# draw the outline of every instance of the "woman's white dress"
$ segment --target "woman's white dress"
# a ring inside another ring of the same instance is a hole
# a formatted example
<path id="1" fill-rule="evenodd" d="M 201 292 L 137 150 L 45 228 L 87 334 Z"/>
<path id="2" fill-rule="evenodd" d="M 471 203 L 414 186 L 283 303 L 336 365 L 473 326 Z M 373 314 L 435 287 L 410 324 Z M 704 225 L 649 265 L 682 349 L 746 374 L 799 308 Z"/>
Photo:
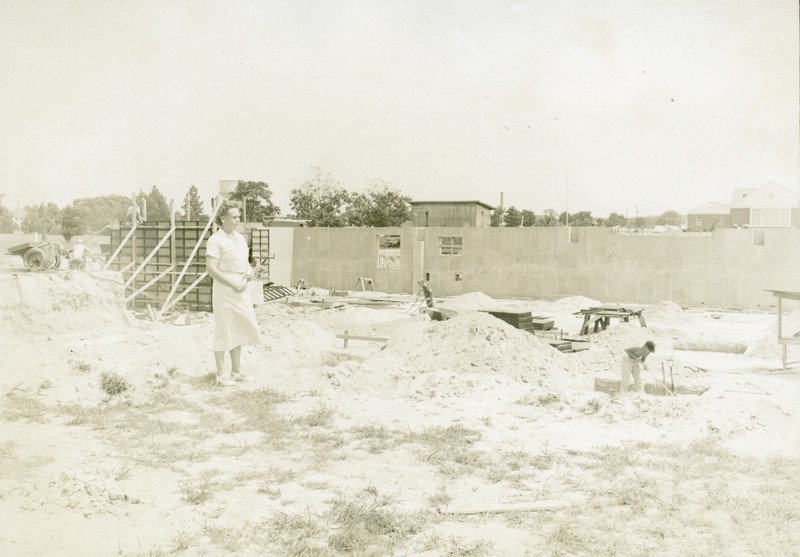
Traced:
<path id="1" fill-rule="evenodd" d="M 212 290 L 212 307 L 215 319 L 215 331 L 212 349 L 216 352 L 227 351 L 246 344 L 260 344 L 261 338 L 251 298 L 246 288 L 242 293 L 219 280 L 214 280 Z M 248 247 L 243 235 L 235 231 L 228 235 L 220 228 L 208 240 L 206 246 L 206 257 L 215 257 L 219 260 L 218 269 L 235 284 L 243 282 L 252 271 L 248 261 Z"/>

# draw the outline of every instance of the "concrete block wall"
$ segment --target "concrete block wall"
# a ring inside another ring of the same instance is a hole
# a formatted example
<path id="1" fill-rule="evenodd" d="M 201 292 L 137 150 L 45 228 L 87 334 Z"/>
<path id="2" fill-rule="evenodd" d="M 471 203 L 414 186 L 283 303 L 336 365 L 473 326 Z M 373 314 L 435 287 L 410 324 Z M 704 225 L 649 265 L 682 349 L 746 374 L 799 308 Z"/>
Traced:
<path id="1" fill-rule="evenodd" d="M 684 306 L 728 307 L 746 309 L 767 309 L 774 306 L 774 297 L 763 289 L 800 290 L 800 229 L 722 229 L 710 235 L 619 235 L 606 228 L 471 228 L 327 229 L 305 228 L 295 230 L 292 279 L 303 278 L 314 286 L 353 289 L 359 276 L 373 277 L 377 289 L 388 292 L 417 292 L 416 280 L 429 276 L 430 285 L 437 295 L 454 295 L 478 291 L 494 297 L 527 298 L 581 295 L 605 302 L 648 303 L 669 300 Z M 399 234 L 401 238 L 401 262 L 398 270 L 377 270 L 378 249 L 377 238 L 379 234 Z M 459 255 L 441 255 L 438 239 L 443 236 L 463 237 L 463 253 Z"/>
<path id="2" fill-rule="evenodd" d="M 413 292 L 415 228 L 295 228 L 294 233 L 292 267 L 292 283 L 302 278 L 310 285 L 322 288 L 355 289 L 359 277 L 367 277 L 373 279 L 376 290 L 387 292 Z M 378 263 L 378 236 L 392 234 L 401 236 L 401 256 L 399 269 L 380 269 Z"/>

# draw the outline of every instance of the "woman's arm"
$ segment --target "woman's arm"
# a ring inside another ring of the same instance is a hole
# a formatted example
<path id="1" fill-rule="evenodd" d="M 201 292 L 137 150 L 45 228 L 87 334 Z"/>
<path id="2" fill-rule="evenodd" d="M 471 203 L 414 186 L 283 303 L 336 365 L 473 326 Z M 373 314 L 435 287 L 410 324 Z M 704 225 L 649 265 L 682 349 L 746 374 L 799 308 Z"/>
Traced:
<path id="1" fill-rule="evenodd" d="M 225 284 L 238 291 L 243 291 L 247 286 L 243 283 L 235 283 L 229 279 L 224 273 L 219 270 L 219 259 L 216 257 L 212 257 L 206 256 L 206 271 L 213 279 Z"/>

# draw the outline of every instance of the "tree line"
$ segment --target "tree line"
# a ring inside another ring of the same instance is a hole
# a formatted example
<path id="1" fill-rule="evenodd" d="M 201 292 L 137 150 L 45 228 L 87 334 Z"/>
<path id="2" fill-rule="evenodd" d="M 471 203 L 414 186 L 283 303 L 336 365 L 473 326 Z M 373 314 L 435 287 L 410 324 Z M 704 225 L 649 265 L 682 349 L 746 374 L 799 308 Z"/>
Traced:
<path id="1" fill-rule="evenodd" d="M 315 166 L 309 176 L 290 195 L 291 218 L 306 220 L 311 227 L 398 227 L 412 218 L 411 198 L 381 179 L 374 179 L 363 191 L 350 191 L 339 183 L 330 172 Z M 68 240 L 74 236 L 96 233 L 112 221 L 126 222 L 131 220 L 131 197 L 114 194 L 95 197 L 79 198 L 62 209 L 53 203 L 44 203 L 25 207 L 25 215 L 20 224 L 23 233 L 61 234 Z M 547 209 L 540 214 L 511 206 L 497 209 L 492 213 L 491 226 L 521 227 L 578 226 L 630 226 L 636 228 L 645 228 L 657 225 L 680 225 L 683 219 L 676 211 L 668 211 L 657 217 L 639 217 L 631 219 L 613 211 L 608 218 L 594 218 L 589 210 L 570 214 Z M 242 204 L 245 221 L 266 223 L 281 214 L 281 210 L 272 200 L 273 192 L 266 182 L 240 180 L 230 197 Z M 170 203 L 154 184 L 149 191 L 140 190 L 136 196 L 137 205 L 146 211 L 147 221 L 170 221 Z M 174 215 L 176 220 L 208 221 L 209 215 L 196 187 L 192 185 L 188 189 Z M 8 233 L 14 231 L 14 222 L 9 210 L 0 205 L 0 232 Z"/>
<path id="2" fill-rule="evenodd" d="M 634 218 L 629 218 L 619 213 L 613 212 L 606 218 L 592 216 L 591 211 L 581 211 L 569 214 L 565 211 L 560 213 L 548 208 L 540 214 L 536 214 L 531 210 L 520 210 L 513 206 L 504 209 L 499 207 L 493 211 L 491 219 L 491 226 L 496 227 L 502 226 L 509 227 L 548 227 L 563 226 L 588 227 L 628 227 L 638 229 L 652 228 L 657 225 L 681 226 L 684 218 L 677 211 L 669 210 L 657 216 L 638 216 Z"/>

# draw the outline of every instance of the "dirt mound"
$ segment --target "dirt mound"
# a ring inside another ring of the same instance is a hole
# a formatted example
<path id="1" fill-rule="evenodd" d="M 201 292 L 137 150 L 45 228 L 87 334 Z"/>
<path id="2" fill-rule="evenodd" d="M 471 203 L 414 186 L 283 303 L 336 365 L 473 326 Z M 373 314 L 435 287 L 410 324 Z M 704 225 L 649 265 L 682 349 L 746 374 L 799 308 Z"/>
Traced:
<path id="1" fill-rule="evenodd" d="M 499 373 L 524 380 L 545 379 L 563 374 L 564 366 L 563 355 L 544 342 L 529 333 L 515 328 L 484 312 L 464 312 L 444 322 L 416 322 L 398 330 L 389 341 L 386 349 L 367 360 L 365 364 L 389 366 L 402 371 L 420 371 L 448 370 L 456 372 Z"/>
<path id="2" fill-rule="evenodd" d="M 13 324 L 13 331 L 41 334 L 73 333 L 107 327 L 111 325 L 132 325 L 134 321 L 126 310 L 123 293 L 124 289 L 121 276 L 114 272 L 103 272 L 89 273 L 69 271 L 48 273 L 16 273 L 0 275 L 0 314 L 5 322 Z"/>
<path id="3" fill-rule="evenodd" d="M 651 321 L 657 322 L 680 323 L 690 320 L 690 316 L 678 305 L 670 301 L 663 301 L 650 305 L 643 311 L 643 315 L 648 323 Z"/>
<path id="4" fill-rule="evenodd" d="M 446 299 L 440 303 L 441 307 L 457 311 L 472 311 L 490 309 L 495 309 L 498 305 L 497 301 L 482 292 L 472 292 Z"/>
<path id="5" fill-rule="evenodd" d="M 582 296 L 571 296 L 569 297 L 564 297 L 550 303 L 549 306 L 549 310 L 554 312 L 569 313 L 573 313 L 586 308 L 595 307 L 601 305 L 601 302 Z"/>

